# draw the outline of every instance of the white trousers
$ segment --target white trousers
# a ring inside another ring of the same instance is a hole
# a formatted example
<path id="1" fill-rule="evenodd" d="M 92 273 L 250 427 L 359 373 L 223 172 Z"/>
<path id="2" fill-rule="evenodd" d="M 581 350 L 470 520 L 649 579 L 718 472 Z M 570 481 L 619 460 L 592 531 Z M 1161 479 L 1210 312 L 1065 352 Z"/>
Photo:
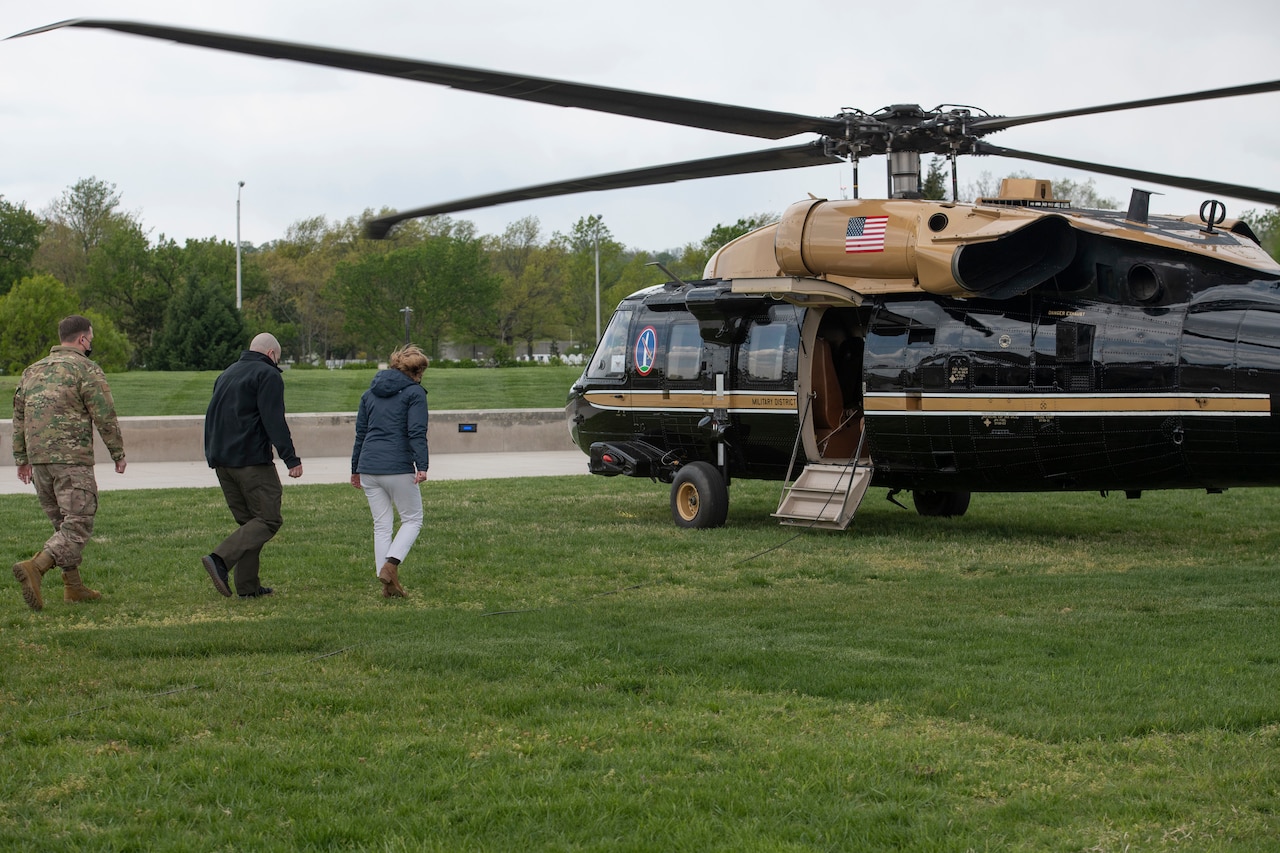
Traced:
<path id="1" fill-rule="evenodd" d="M 406 558 L 420 531 L 423 523 L 423 510 L 421 493 L 412 473 L 386 475 L 360 474 L 360 480 L 369 503 L 374 525 L 375 575 L 390 556 L 402 562 Z M 393 535 L 394 513 L 399 513 L 401 526 Z"/>

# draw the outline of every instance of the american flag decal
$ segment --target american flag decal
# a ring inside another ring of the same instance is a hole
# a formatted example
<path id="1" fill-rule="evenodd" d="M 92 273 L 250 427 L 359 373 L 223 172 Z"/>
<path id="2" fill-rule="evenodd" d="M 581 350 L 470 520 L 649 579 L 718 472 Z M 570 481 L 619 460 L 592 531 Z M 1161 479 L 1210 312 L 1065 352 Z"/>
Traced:
<path id="1" fill-rule="evenodd" d="M 846 253 L 883 252 L 888 216 L 870 216 L 868 217 L 853 217 L 848 220 L 846 233 L 845 248 Z"/>

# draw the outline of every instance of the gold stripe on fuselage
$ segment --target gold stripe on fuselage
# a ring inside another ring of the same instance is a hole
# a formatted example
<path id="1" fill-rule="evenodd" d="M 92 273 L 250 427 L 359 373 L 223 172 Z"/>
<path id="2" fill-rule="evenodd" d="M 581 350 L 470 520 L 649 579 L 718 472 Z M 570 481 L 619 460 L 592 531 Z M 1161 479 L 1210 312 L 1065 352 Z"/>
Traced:
<path id="1" fill-rule="evenodd" d="M 597 408 L 607 410 L 645 410 L 669 412 L 696 412 L 703 413 L 716 409 L 724 409 L 738 413 L 778 413 L 793 414 L 797 412 L 796 393 L 786 391 L 727 391 L 720 395 L 713 391 L 682 390 L 624 391 L 591 390 L 584 393 L 583 398 Z"/>
<path id="2" fill-rule="evenodd" d="M 1222 416 L 1269 416 L 1271 407 L 1269 394 L 1177 393 L 1124 394 L 1120 393 L 1073 393 L 1033 394 L 917 393 L 880 392 L 867 394 L 865 398 L 867 416 L 906 414 L 916 415 L 1051 416 L 1069 417 L 1125 415 L 1140 416 L 1197 415 Z"/>
<path id="3" fill-rule="evenodd" d="M 1075 393 L 1017 394 L 875 392 L 864 395 L 865 415 L 872 417 L 903 414 L 929 416 L 1052 416 L 1063 417 L 1204 415 L 1209 416 L 1270 416 L 1270 394 L 1174 393 L 1127 394 L 1117 393 Z M 718 408 L 738 413 L 797 414 L 797 398 L 795 392 L 707 391 L 622 391 L 594 390 L 583 393 L 584 399 L 598 409 L 622 411 L 639 410 L 678 413 L 704 413 Z"/>

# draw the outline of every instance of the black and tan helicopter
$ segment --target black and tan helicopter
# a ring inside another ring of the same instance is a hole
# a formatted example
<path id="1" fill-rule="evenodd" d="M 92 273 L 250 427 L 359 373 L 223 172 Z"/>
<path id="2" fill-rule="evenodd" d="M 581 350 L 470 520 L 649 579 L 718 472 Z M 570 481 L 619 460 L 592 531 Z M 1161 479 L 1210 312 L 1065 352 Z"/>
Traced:
<path id="1" fill-rule="evenodd" d="M 1280 266 L 1262 250 L 1246 222 L 1228 218 L 1218 196 L 1277 206 L 1280 192 L 994 147 L 981 138 L 999 130 L 1061 118 L 1274 92 L 1280 81 L 1024 116 L 996 116 L 968 107 L 900 105 L 814 117 L 307 45 L 144 23 L 79 19 L 29 31 L 22 36 L 69 26 L 103 28 L 210 48 L 392 76 L 506 97 L 770 139 L 817 133 L 814 142 L 533 186 L 419 208 L 369 222 L 369 236 L 380 237 L 404 219 L 561 195 L 840 162 L 884 155 L 889 167 L 889 199 L 802 200 L 776 223 L 738 238 L 712 256 L 700 281 L 670 280 L 622 300 L 566 406 L 572 433 L 594 474 L 648 477 L 671 485 L 672 518 L 685 527 L 719 526 L 727 519 L 729 482 L 737 477 L 783 480 L 779 517 L 789 523 L 838 528 L 847 526 L 869 484 L 909 492 L 923 515 L 961 516 L 975 491 L 1093 490 L 1139 496 L 1144 489 L 1280 486 Z M 1135 188 L 1127 212 L 1083 210 L 1056 198 L 1048 181 L 1006 180 L 998 197 L 967 204 L 923 200 L 919 194 L 921 154 L 948 157 L 954 199 L 960 154 L 1004 156 L 1204 193 L 1199 214 L 1180 218 L 1148 214 L 1148 191 Z"/>

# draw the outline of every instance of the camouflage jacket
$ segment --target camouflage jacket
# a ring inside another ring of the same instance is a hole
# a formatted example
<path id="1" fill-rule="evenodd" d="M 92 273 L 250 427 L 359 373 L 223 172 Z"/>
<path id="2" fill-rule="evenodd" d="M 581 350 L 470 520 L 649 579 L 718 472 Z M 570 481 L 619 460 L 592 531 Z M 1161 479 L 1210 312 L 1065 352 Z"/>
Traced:
<path id="1" fill-rule="evenodd" d="M 47 357 L 29 366 L 24 372 L 15 392 L 13 404 L 13 453 L 16 464 L 94 464 L 92 428 L 96 427 L 113 460 L 119 461 L 125 454 L 122 437 L 110 389 L 102 369 L 74 347 L 54 346 Z"/>

